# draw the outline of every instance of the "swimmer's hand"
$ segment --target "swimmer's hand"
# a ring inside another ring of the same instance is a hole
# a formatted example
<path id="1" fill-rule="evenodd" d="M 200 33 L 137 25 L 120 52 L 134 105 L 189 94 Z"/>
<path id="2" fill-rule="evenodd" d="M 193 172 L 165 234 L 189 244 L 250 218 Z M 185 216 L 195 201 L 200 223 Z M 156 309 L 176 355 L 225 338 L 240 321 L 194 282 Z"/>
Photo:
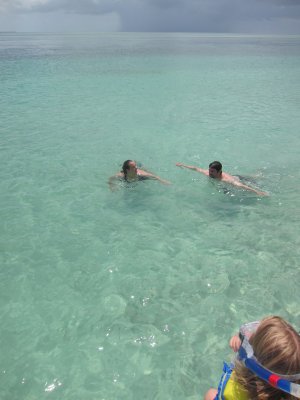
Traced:
<path id="1" fill-rule="evenodd" d="M 235 335 L 230 339 L 229 344 L 230 348 L 235 352 L 237 352 L 239 349 L 241 345 L 241 341 L 238 335 Z"/>
<path id="2" fill-rule="evenodd" d="M 249 191 L 253 192 L 257 195 L 263 197 L 261 196 L 266 196 L 270 195 L 266 192 L 260 191 L 254 188 L 244 184 L 239 181 L 240 180 L 234 179 L 227 179 L 226 181 L 231 184 L 235 186 L 246 190 Z"/>
<path id="3" fill-rule="evenodd" d="M 257 194 L 260 196 L 265 196 L 263 197 L 268 196 L 270 195 L 267 193 L 267 192 L 257 191 Z"/>
<path id="4" fill-rule="evenodd" d="M 182 167 L 186 166 L 182 163 L 178 162 L 177 161 L 176 166 L 181 167 Z"/>

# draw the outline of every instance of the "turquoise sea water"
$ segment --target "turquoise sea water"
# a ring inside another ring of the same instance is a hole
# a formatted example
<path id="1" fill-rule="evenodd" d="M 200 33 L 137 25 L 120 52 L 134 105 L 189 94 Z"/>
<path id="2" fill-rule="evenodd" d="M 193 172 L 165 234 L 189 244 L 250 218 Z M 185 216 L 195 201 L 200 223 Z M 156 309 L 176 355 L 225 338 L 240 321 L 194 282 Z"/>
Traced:
<path id="1" fill-rule="evenodd" d="M 217 385 L 224 359 L 231 359 L 227 341 L 242 323 L 278 313 L 300 329 L 299 287 L 300 277 L 299 215 L 300 37 L 256 37 L 186 34 L 84 34 L 78 35 L 0 34 L 0 126 L 1 176 L 0 359 L 0 398 L 4 400 L 62 399 L 66 400 L 201 399 L 208 388 Z M 233 174 L 254 175 L 257 187 L 270 193 L 269 197 L 259 198 L 253 194 L 225 188 L 197 173 L 175 167 L 176 161 L 205 168 L 212 160 L 221 160 L 225 170 Z M 170 187 L 154 181 L 146 181 L 110 192 L 107 183 L 108 177 L 116 173 L 125 159 L 136 159 L 147 169 L 172 182 Z"/>

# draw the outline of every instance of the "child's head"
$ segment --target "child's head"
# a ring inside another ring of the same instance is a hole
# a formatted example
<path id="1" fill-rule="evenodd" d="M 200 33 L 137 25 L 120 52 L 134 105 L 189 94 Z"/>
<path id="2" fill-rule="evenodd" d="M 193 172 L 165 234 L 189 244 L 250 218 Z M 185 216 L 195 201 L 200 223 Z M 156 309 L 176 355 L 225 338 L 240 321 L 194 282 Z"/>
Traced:
<path id="1" fill-rule="evenodd" d="M 300 373 L 300 337 L 293 327 L 281 318 L 274 316 L 265 318 L 261 321 L 256 331 L 251 337 L 249 341 L 252 346 L 256 357 L 260 364 L 275 373 L 283 375 L 290 375 Z M 238 360 L 235 366 L 237 378 L 241 385 L 246 388 L 250 395 L 250 399 L 257 399 L 261 400 L 270 399 L 274 400 L 285 399 L 293 399 L 293 397 L 273 387 L 259 378 L 242 364 Z"/>

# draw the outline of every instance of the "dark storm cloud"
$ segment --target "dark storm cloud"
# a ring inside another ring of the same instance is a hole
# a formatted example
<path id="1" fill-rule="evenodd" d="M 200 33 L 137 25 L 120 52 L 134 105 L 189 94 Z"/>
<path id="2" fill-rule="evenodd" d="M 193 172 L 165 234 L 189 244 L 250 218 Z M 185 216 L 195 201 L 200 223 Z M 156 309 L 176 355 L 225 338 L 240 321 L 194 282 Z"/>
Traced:
<path id="1" fill-rule="evenodd" d="M 266 24 L 276 30 L 277 25 L 281 27 L 289 21 L 294 21 L 294 26 L 299 26 L 300 33 L 300 0 L 10 0 L 10 9 L 29 13 L 34 12 L 44 13 L 51 12 L 62 12 L 66 14 L 103 15 L 111 13 L 118 15 L 121 22 L 121 29 L 125 31 L 186 31 L 209 32 L 240 32 L 257 29 L 262 30 Z M 0 0 L 0 6 L 2 1 L 2 6 L 8 0 Z"/>

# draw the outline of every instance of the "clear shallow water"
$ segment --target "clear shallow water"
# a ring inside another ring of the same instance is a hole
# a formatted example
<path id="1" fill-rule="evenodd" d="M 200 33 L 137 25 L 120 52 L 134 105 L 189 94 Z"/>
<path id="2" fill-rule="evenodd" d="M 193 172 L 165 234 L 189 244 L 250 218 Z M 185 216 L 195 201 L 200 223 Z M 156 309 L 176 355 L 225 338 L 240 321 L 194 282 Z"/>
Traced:
<path id="1" fill-rule="evenodd" d="M 299 132 L 300 76 L 299 37 L 237 37 L 169 34 L 29 35 L 0 35 L 1 231 L 0 307 L 1 345 L 0 399 L 68 399 L 199 399 L 210 385 L 217 385 L 224 359 L 230 357 L 227 340 L 241 323 L 273 313 L 281 315 L 300 328 L 299 295 Z M 271 194 L 262 200 L 251 194 L 233 190 L 225 194 L 223 188 L 199 174 L 174 167 L 177 161 L 204 167 L 214 159 L 222 160 L 225 170 L 235 174 L 256 175 L 257 185 Z M 129 158 L 137 159 L 148 169 L 173 182 L 171 187 L 148 181 L 110 193 L 106 179 L 119 170 L 123 161 Z"/>

